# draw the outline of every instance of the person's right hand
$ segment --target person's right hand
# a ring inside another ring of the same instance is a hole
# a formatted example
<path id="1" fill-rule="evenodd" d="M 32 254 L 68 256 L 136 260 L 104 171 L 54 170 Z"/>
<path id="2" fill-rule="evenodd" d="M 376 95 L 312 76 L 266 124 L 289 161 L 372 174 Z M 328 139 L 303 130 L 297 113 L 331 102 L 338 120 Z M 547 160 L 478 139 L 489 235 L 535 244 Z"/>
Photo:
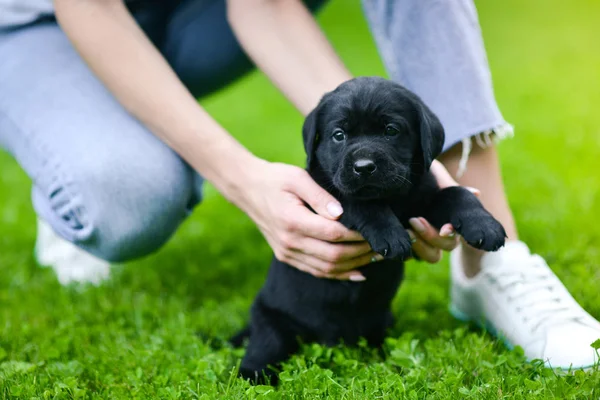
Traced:
<path id="1" fill-rule="evenodd" d="M 451 251 L 459 245 L 459 237 L 455 234 L 455 230 L 452 224 L 448 223 L 441 227 L 439 231 L 428 222 L 425 218 L 419 217 L 414 217 L 409 220 L 411 227 L 408 231 L 413 243 L 412 249 L 415 256 L 419 259 L 429 263 L 436 263 L 441 260 L 443 251 Z M 434 159 L 430 170 L 441 189 L 459 185 L 446 169 L 440 161 Z M 469 187 L 464 187 L 478 197 L 480 196 L 480 190 Z"/>
<path id="2" fill-rule="evenodd" d="M 314 181 L 306 171 L 298 167 L 277 163 L 271 163 L 261 160 L 253 169 L 251 175 L 253 177 L 244 190 L 244 201 L 240 206 L 255 222 L 272 248 L 277 259 L 314 276 L 344 280 L 364 280 L 362 274 L 355 269 L 374 261 L 383 260 L 382 256 L 373 252 L 370 246 L 359 233 L 348 229 L 336 220 L 340 217 L 343 211 L 340 203 Z M 306 205 L 307 203 L 316 213 L 310 210 Z"/>

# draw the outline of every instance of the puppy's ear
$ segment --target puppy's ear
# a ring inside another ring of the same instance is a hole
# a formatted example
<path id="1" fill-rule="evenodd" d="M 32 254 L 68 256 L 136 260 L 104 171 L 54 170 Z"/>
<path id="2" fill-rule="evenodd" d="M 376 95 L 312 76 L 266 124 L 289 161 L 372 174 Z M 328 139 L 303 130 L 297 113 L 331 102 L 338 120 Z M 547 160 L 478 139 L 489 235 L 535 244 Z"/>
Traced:
<path id="1" fill-rule="evenodd" d="M 443 126 L 437 116 L 422 102 L 418 108 L 419 112 L 420 126 L 420 139 L 425 172 L 429 170 L 430 166 L 434 159 L 440 155 L 442 151 L 445 139 L 445 134 Z"/>
<path id="2" fill-rule="evenodd" d="M 305 119 L 303 126 L 303 139 L 305 150 L 307 155 L 306 164 L 309 169 L 314 159 L 314 153 L 319 140 L 318 123 L 319 106 L 311 111 Z"/>

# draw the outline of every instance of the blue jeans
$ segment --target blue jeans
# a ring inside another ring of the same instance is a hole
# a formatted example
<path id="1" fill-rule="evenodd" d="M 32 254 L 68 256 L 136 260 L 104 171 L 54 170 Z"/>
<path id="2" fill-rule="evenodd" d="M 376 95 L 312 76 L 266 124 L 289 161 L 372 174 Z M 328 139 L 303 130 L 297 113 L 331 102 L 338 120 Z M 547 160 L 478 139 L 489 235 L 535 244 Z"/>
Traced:
<path id="1" fill-rule="evenodd" d="M 125 111 L 84 64 L 54 20 L 48 19 L 15 29 L 0 32 L 0 146 L 12 154 L 33 181 L 32 198 L 36 213 L 53 227 L 58 234 L 98 257 L 111 261 L 123 261 L 149 254 L 164 244 L 201 199 L 202 178 L 174 152 Z M 470 0 L 365 0 L 363 5 L 371 28 L 391 78 L 401 82 L 421 96 L 440 117 L 447 130 L 446 148 L 474 135 L 506 125 L 496 105 L 474 6 Z M 225 0 L 184 0 L 164 2 L 145 2 L 131 9 L 138 22 L 192 93 L 199 98 L 215 91 L 255 68 L 236 41 L 226 19 Z M 309 9 L 316 11 L 324 1 L 306 0 Z"/>

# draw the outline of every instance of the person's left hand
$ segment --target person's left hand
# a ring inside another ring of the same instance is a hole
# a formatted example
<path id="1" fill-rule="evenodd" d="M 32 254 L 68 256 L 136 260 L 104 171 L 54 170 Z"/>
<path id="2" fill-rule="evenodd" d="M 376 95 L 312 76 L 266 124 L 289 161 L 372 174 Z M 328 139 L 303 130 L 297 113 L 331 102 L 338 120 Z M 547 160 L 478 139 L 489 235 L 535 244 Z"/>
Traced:
<path id="1" fill-rule="evenodd" d="M 407 230 L 413 242 L 413 251 L 417 259 L 431 263 L 438 263 L 442 257 L 442 250 L 450 251 L 457 247 L 459 242 L 459 238 L 451 224 L 446 224 L 438 232 L 424 217 L 416 217 L 409 220 L 412 229 Z M 431 170 L 441 188 L 459 185 L 451 176 L 442 164 L 437 160 L 431 165 Z M 466 188 L 479 197 L 480 193 L 477 189 L 472 188 Z"/>

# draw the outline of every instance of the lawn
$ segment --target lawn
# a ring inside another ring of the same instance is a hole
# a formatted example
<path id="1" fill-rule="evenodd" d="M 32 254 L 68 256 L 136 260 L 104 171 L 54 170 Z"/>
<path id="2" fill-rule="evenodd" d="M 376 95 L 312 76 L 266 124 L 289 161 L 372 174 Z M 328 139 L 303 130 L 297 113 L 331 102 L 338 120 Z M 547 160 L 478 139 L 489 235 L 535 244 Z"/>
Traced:
<path id="1" fill-rule="evenodd" d="M 147 258 L 114 268 L 112 279 L 100 287 L 60 287 L 51 271 L 37 267 L 31 253 L 35 238 L 35 217 L 30 204 L 30 181 L 9 156 L 0 152 L 0 393 L 3 398 L 161 398 L 235 398 L 451 399 L 458 398 L 523 398 L 596 399 L 600 397 L 600 371 L 562 375 L 525 361 L 519 349 L 509 351 L 490 335 L 455 320 L 448 314 L 448 259 L 437 265 L 410 262 L 406 280 L 393 305 L 398 322 L 389 338 L 390 355 L 384 360 L 368 348 L 326 348 L 308 344 L 285 365 L 280 388 L 252 387 L 233 375 L 243 351 L 216 347 L 198 338 L 197 332 L 216 337 L 228 336 L 243 325 L 251 300 L 263 281 L 272 253 L 251 221 L 209 187 L 204 202 L 163 250 Z M 481 0 L 477 2 L 499 101 L 506 118 L 515 125 L 517 135 L 500 146 L 506 186 L 522 238 L 545 258 L 581 304 L 596 317 L 600 317 L 600 228 L 600 175 L 596 170 L 600 153 L 600 3 L 593 0 Z M 268 159 L 302 165 L 304 157 L 300 132 L 301 117 L 261 74 L 253 74 L 218 95 L 202 101 L 204 106 L 251 150 Z M 353 73 L 360 75 L 385 75 L 356 0 L 333 0 L 318 18 Z"/>

